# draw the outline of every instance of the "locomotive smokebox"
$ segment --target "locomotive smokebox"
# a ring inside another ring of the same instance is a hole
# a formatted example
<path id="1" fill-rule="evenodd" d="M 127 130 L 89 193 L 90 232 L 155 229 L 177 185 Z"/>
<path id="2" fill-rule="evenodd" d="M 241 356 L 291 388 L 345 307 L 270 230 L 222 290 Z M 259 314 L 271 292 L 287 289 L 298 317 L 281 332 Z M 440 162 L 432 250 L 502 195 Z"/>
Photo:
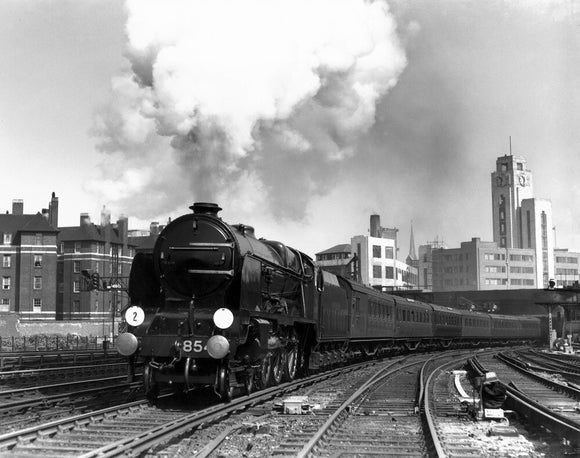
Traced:
<path id="1" fill-rule="evenodd" d="M 192 206 L 188 207 L 193 210 L 194 214 L 208 214 L 212 215 L 217 216 L 218 212 L 223 209 L 218 205 L 214 203 L 200 202 L 196 202 Z"/>

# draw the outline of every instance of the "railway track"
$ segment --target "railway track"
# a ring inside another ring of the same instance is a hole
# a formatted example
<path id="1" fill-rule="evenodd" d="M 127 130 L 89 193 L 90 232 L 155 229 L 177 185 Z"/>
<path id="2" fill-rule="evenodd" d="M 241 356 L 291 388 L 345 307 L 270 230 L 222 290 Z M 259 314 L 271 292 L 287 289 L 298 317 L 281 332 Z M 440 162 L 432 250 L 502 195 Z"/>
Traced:
<path id="1" fill-rule="evenodd" d="M 61 457 L 66 455 L 85 457 L 131 456 L 180 457 L 239 457 L 242 451 L 246 457 L 275 456 L 381 456 L 398 452 L 406 456 L 484 456 L 497 440 L 492 437 L 486 442 L 484 425 L 468 420 L 465 406 L 461 404 L 457 389 L 458 380 L 469 388 L 469 381 L 463 373 L 452 374 L 452 369 L 460 368 L 473 353 L 462 350 L 438 355 L 416 354 L 381 362 L 376 361 L 340 369 L 273 387 L 236 399 L 227 404 L 211 402 L 206 392 L 198 392 L 194 402 L 162 396 L 157 406 L 143 400 L 60 419 L 44 424 L 0 435 L 0 457 Z M 289 397 L 307 400 L 297 408 L 305 410 L 301 416 L 287 410 Z M 507 439 L 501 456 L 516 455 L 529 446 L 516 441 L 517 452 L 505 455 Z"/>
<path id="2" fill-rule="evenodd" d="M 337 375 L 330 373 L 315 376 L 264 390 L 226 404 L 220 404 L 192 412 L 179 408 L 157 407 L 144 400 L 61 419 L 30 428 L 0 435 L 0 456 L 49 456 L 60 457 L 64 454 L 87 457 L 92 456 L 119 456 L 128 454 L 135 456 L 166 440 L 207 423 L 216 421 L 233 412 L 245 409 L 274 397 L 283 392 L 292 391 L 303 385 L 307 385 Z"/>
<path id="3" fill-rule="evenodd" d="M 497 358 L 487 357 L 479 358 L 471 363 L 478 372 L 483 370 L 495 372 L 501 382 L 506 388 L 509 401 L 507 405 L 528 419 L 531 424 L 538 425 L 552 433 L 555 439 L 560 440 L 571 454 L 580 454 L 580 389 L 568 383 L 562 383 L 554 378 L 524 366 L 505 355 L 499 354 Z"/>
<path id="4" fill-rule="evenodd" d="M 52 383 L 65 384 L 98 377 L 102 378 L 105 376 L 120 376 L 127 373 L 127 362 L 116 362 L 114 363 L 52 367 L 46 368 L 23 369 L 0 372 L 0 397 L 3 391 L 10 390 L 14 390 L 20 388 L 35 387 Z"/>
<path id="5" fill-rule="evenodd" d="M 116 376 L 51 385 L 24 388 L 0 391 L 0 430 L 7 431 L 12 430 L 36 423 L 103 407 L 125 402 L 129 399 L 135 399 L 144 396 L 140 382 L 126 383 L 126 376 Z"/>

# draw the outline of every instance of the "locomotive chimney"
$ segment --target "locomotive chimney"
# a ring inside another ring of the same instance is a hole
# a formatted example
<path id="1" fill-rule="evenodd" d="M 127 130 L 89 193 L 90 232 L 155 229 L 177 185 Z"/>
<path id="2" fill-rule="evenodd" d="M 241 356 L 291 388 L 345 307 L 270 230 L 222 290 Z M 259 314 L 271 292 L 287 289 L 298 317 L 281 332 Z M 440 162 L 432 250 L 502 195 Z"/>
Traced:
<path id="1" fill-rule="evenodd" d="M 223 209 L 214 203 L 199 202 L 195 202 L 192 206 L 188 207 L 193 210 L 194 214 L 208 214 L 212 215 L 217 216 L 218 212 Z"/>

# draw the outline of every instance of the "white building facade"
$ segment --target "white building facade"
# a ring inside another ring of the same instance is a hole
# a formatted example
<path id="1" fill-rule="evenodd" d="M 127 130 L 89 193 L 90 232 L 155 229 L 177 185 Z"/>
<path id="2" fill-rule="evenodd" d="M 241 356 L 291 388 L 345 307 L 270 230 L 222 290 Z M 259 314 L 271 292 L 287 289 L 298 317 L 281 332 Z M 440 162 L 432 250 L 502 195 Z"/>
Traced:
<path id="1" fill-rule="evenodd" d="M 554 260 L 554 238 L 552 230 L 552 208 L 550 200 L 533 198 L 533 174 L 527 167 L 526 159 L 521 156 L 505 155 L 496 159 L 496 170 L 491 173 L 493 233 L 493 240 L 499 248 L 512 249 L 530 249 L 534 251 L 535 260 L 536 288 L 546 287 L 550 278 L 554 278 L 555 271 Z"/>
<path id="2" fill-rule="evenodd" d="M 418 282 L 418 272 L 416 268 L 396 259 L 397 245 L 396 238 L 384 238 L 359 235 L 351 238 L 351 251 L 357 255 L 359 262 L 360 276 L 362 283 L 382 291 L 409 289 L 416 289 Z"/>

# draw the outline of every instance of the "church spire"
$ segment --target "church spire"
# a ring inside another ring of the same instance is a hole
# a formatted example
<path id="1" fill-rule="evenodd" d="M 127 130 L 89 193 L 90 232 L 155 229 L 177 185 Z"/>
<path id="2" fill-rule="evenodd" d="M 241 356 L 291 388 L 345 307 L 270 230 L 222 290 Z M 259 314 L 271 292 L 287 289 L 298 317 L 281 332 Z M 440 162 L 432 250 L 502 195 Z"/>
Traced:
<path id="1" fill-rule="evenodd" d="M 412 220 L 411 222 L 410 241 L 410 245 L 409 250 L 408 259 L 415 261 L 418 259 L 416 254 L 415 247 L 413 225 Z"/>

